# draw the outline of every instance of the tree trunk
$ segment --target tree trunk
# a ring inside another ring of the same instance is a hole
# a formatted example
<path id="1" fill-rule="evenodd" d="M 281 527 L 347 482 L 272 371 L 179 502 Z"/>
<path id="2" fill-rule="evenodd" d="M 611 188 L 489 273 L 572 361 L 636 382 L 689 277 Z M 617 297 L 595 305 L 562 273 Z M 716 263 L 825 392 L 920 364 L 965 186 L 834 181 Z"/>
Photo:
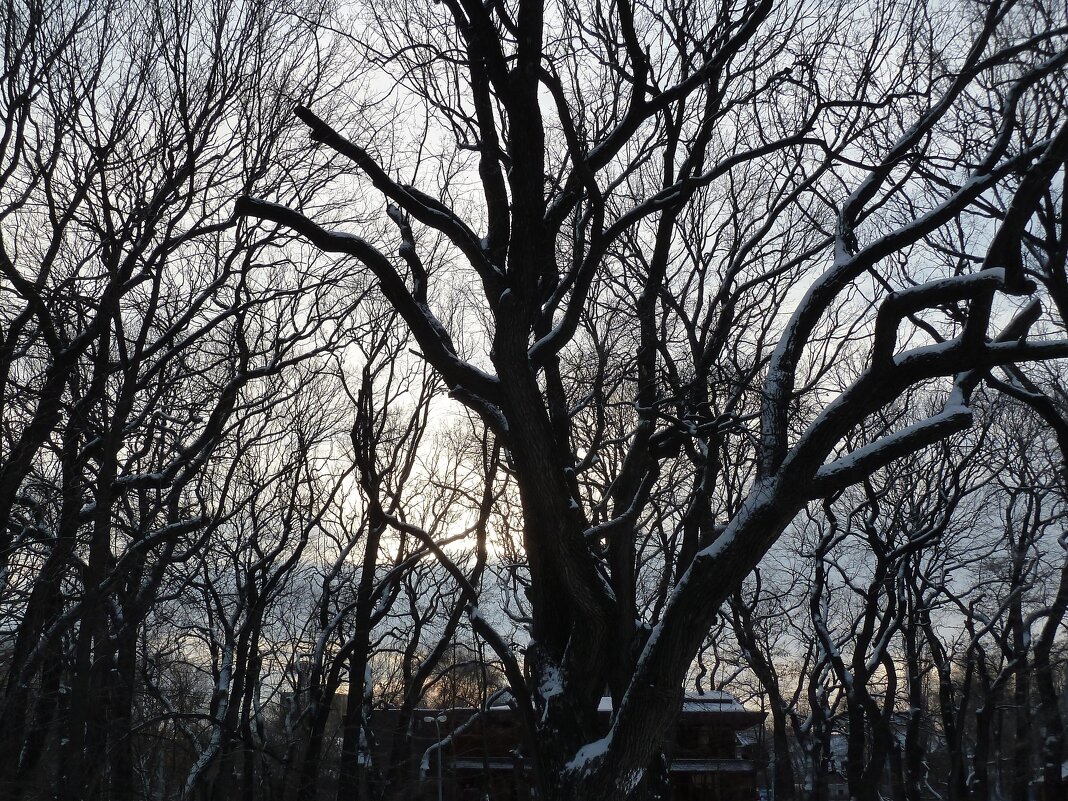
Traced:
<path id="1" fill-rule="evenodd" d="M 775 767 L 772 778 L 774 791 L 774 798 L 778 801 L 793 801 L 795 794 L 795 780 L 785 712 L 780 706 L 773 705 L 772 710 L 773 729 L 772 740 Z"/>

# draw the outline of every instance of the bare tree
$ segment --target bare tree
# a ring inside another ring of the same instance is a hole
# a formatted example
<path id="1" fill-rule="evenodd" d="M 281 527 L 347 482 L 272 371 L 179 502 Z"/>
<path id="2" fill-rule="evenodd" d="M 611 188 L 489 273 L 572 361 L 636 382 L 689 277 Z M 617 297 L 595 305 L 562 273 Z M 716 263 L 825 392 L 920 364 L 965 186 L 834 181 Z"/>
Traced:
<path id="1" fill-rule="evenodd" d="M 921 740 L 924 691 L 919 620 L 929 600 L 917 589 L 918 575 L 926 575 L 931 563 L 945 569 L 950 543 L 966 537 L 976 518 L 974 497 L 989 480 L 989 474 L 976 456 L 985 443 L 984 425 L 968 440 L 945 443 L 898 461 L 893 468 L 871 476 L 833 502 L 825 502 L 815 525 L 820 532 L 811 554 L 815 562 L 810 608 L 815 636 L 842 693 L 846 750 L 844 768 L 851 795 L 859 799 L 878 798 L 884 786 L 892 786 L 896 798 L 920 798 L 925 791 L 925 753 Z M 926 405 L 914 394 L 905 405 L 921 416 Z M 899 415 L 890 415 L 879 428 L 900 426 Z"/>
<path id="2" fill-rule="evenodd" d="M 4 5 L 0 195 L 0 402 L 3 417 L 0 496 L 4 668 L 0 716 L 0 794 L 9 799 L 39 792 L 61 798 L 130 798 L 136 795 L 135 717 L 144 679 L 141 646 L 154 605 L 188 578 L 182 566 L 203 556 L 207 542 L 231 523 L 230 488 L 242 462 L 227 448 L 252 447 L 295 391 L 288 374 L 347 340 L 351 307 L 361 288 L 321 262 L 297 262 L 281 237 L 232 218 L 231 197 L 254 187 L 292 201 L 332 172 L 322 164 L 289 173 L 287 107 L 319 85 L 325 62 L 304 61 L 309 25 L 271 3 L 26 3 Z M 247 727 L 251 683 L 236 685 L 233 711 L 245 704 L 240 723 Z M 310 3 L 299 10 L 312 19 L 320 12 Z M 257 490 L 237 495 L 254 504 Z"/>
<path id="3" fill-rule="evenodd" d="M 244 198 L 237 212 L 288 226 L 323 250 L 352 257 L 370 272 L 454 397 L 475 412 L 506 448 L 521 502 L 531 624 L 524 680 L 514 665 L 509 676 L 530 728 L 537 788 L 545 798 L 615 798 L 633 795 L 679 708 L 683 682 L 718 609 L 804 505 L 971 424 L 970 396 L 990 367 L 1068 356 L 1064 339 L 1027 338 L 1042 308 L 1033 299 L 1006 316 L 1001 298 L 1027 297 L 1037 289 L 1024 270 L 1022 251 L 1029 227 L 1068 151 L 1068 131 L 1059 104 L 1044 103 L 1068 61 L 1063 14 L 1051 5 L 992 1 L 934 19 L 921 4 L 886 4 L 875 11 L 752 2 L 709 6 L 692 0 L 649 7 L 622 1 L 588 8 L 531 1 L 486 5 L 456 0 L 410 12 L 378 5 L 360 37 L 365 52 L 397 86 L 398 101 L 429 119 L 415 157 L 436 146 L 439 185 L 420 189 L 424 159 L 407 166 L 367 128 L 352 138 L 306 107 L 296 110 L 316 142 L 346 157 L 388 205 L 399 242 L 396 253 L 292 206 Z M 634 415 L 608 486 L 603 523 L 582 497 L 576 477 L 598 453 L 578 454 L 573 412 L 579 397 L 563 372 L 585 317 L 609 306 L 631 370 L 623 386 Z M 687 473 L 690 492 L 667 598 L 654 619 L 637 622 L 637 547 L 652 488 L 674 461 Z M 845 443 L 848 432 L 915 384 L 943 377 L 951 382 L 942 411 L 853 451 Z M 979 261 L 946 273 L 928 258 L 933 233 L 989 230 Z M 444 316 L 449 278 L 470 282 L 464 315 L 478 325 L 464 340 Z M 610 730 L 600 731 L 594 709 L 606 685 L 616 697 Z M 433 262 L 419 244 L 427 234 L 442 234 L 452 247 Z M 733 462 L 725 479 L 711 456 L 725 452 Z M 715 518 L 727 486 L 741 493 Z M 993 215 L 985 199 L 994 192 L 1007 200 Z"/>
<path id="4" fill-rule="evenodd" d="M 770 708 L 772 741 L 770 751 L 772 763 L 769 767 L 770 783 L 777 799 L 794 799 L 798 788 L 795 749 L 791 744 L 791 735 L 797 736 L 802 701 L 808 685 L 806 677 L 814 657 L 813 639 L 809 638 L 802 648 L 795 638 L 795 618 L 801 617 L 805 596 L 797 591 L 802 582 L 801 570 L 762 570 L 757 568 L 748 583 L 729 600 L 729 619 L 744 662 L 752 671 Z M 787 558 L 792 561 L 797 557 L 791 554 Z"/>

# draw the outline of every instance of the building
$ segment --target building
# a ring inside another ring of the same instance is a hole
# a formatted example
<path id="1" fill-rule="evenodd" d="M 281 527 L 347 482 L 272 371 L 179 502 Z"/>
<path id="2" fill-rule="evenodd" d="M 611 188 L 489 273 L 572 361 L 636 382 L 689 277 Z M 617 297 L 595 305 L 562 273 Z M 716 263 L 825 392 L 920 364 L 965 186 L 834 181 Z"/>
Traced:
<path id="1" fill-rule="evenodd" d="M 665 750 L 669 763 L 669 785 L 671 801 L 754 801 L 757 797 L 757 763 L 740 755 L 741 734 L 763 723 L 766 713 L 747 710 L 736 699 L 724 692 L 689 693 L 685 698 L 674 737 Z"/>
<path id="2" fill-rule="evenodd" d="M 509 706 L 495 706 L 483 711 L 468 708 L 416 710 L 410 732 L 415 751 L 421 751 L 419 777 L 410 796 L 429 801 L 440 798 L 444 801 L 479 801 L 485 797 L 497 801 L 518 801 L 529 797 L 529 784 L 517 715 Z M 665 748 L 670 801 L 755 801 L 757 797 L 757 762 L 739 754 L 739 734 L 763 723 L 764 713 L 747 710 L 728 693 L 719 692 L 686 695 L 674 736 Z M 605 697 L 597 710 L 606 730 L 612 710 L 611 700 Z M 384 747 L 388 738 L 375 737 Z M 382 722 L 382 712 L 375 713 Z"/>

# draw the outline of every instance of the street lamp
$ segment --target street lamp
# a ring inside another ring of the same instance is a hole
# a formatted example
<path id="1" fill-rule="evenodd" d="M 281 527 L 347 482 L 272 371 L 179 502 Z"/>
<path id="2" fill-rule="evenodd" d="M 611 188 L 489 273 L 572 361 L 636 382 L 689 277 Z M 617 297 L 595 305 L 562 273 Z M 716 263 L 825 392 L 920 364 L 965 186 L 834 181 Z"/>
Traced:
<path id="1" fill-rule="evenodd" d="M 438 785 L 438 801 L 443 801 L 443 780 L 442 757 L 442 741 L 440 728 L 440 724 L 446 722 L 447 718 L 443 713 L 436 716 L 428 716 L 424 717 L 424 722 L 429 723 L 433 722 L 435 724 L 438 741 L 437 746 L 437 763 Z"/>

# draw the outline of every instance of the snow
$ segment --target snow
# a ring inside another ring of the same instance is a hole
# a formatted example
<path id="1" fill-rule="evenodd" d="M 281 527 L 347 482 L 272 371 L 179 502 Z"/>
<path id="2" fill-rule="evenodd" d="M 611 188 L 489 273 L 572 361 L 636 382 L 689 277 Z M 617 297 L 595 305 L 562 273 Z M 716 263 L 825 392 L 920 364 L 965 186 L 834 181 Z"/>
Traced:
<path id="1" fill-rule="evenodd" d="M 587 770 L 590 763 L 599 759 L 603 758 L 608 749 L 611 739 L 611 734 L 605 737 L 587 744 L 580 748 L 573 759 L 568 762 L 566 766 L 567 770 Z"/>
<path id="2" fill-rule="evenodd" d="M 540 686 L 540 692 L 542 697 L 546 700 L 563 692 L 563 680 L 559 670 L 554 665 L 547 665 L 544 671 Z"/>
<path id="3" fill-rule="evenodd" d="M 957 289 L 964 290 L 976 284 L 986 284 L 991 283 L 1001 285 L 1005 282 L 1004 268 L 989 268 L 973 273 L 969 273 L 936 279 L 902 289 L 895 290 L 893 296 L 900 300 L 913 296 L 922 297 L 926 295 L 939 294 Z"/>
<path id="4" fill-rule="evenodd" d="M 695 555 L 694 562 L 715 559 L 732 545 L 742 524 L 760 507 L 769 502 L 775 495 L 775 489 L 772 481 L 766 479 L 755 484 L 742 504 L 742 508 L 718 537 Z M 680 580 L 674 591 L 676 594 L 692 572 L 693 565 Z"/>
<path id="5" fill-rule="evenodd" d="M 163 472 L 148 472 L 121 476 L 115 479 L 115 483 L 120 485 L 142 483 L 160 484 L 164 482 L 165 478 Z"/>
<path id="6" fill-rule="evenodd" d="M 918 346 L 903 352 L 895 356 L 893 364 L 897 367 L 906 367 L 953 352 L 960 349 L 962 344 L 962 337 L 958 336 L 942 342 Z"/>
<path id="7" fill-rule="evenodd" d="M 620 790 L 625 794 L 631 793 L 637 786 L 644 775 L 644 769 L 637 768 L 631 771 L 623 776 L 620 785 Z"/>
<path id="8" fill-rule="evenodd" d="M 745 711 L 744 706 L 728 693 L 721 691 L 708 691 L 704 693 L 689 693 L 684 697 L 682 709 L 685 712 L 734 712 Z"/>
<path id="9" fill-rule="evenodd" d="M 732 712 L 747 711 L 729 692 L 713 690 L 703 692 L 689 692 L 685 694 L 682 706 L 682 712 Z M 598 706 L 598 712 L 613 712 L 613 703 L 610 696 L 605 696 L 600 699 Z"/>
<path id="10" fill-rule="evenodd" d="M 971 410 L 964 402 L 959 389 L 955 389 L 942 412 L 925 420 L 905 427 L 900 430 L 859 448 L 820 468 L 816 476 L 817 480 L 827 480 L 841 474 L 847 474 L 855 470 L 862 461 L 877 459 L 880 453 L 906 443 L 911 439 L 921 435 L 932 428 L 956 424 L 963 425 L 970 424 L 972 416 Z"/>

